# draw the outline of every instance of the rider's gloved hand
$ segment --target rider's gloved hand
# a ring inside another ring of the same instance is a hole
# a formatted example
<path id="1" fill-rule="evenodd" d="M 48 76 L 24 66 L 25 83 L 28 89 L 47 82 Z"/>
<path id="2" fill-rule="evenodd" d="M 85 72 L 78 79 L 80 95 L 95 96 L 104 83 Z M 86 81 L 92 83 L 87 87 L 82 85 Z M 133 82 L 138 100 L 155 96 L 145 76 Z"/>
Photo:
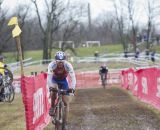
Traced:
<path id="1" fill-rule="evenodd" d="M 7 65 L 5 63 L 4 68 L 7 68 Z"/>

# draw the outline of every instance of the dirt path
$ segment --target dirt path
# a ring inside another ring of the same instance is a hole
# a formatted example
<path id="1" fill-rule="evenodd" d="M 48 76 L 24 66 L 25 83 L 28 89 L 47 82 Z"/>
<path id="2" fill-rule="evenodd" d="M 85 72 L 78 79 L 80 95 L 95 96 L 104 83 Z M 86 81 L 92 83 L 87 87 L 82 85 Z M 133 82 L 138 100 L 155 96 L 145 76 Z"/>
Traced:
<path id="1" fill-rule="evenodd" d="M 100 89 L 90 89 L 78 90 L 76 94 L 75 100 L 71 103 L 70 113 L 69 117 L 70 121 L 69 130 L 160 130 L 160 119 L 152 110 L 148 109 L 146 105 L 143 105 L 135 100 L 132 99 L 129 94 L 128 94 L 123 90 L 115 88 L 111 88 L 106 90 Z"/>

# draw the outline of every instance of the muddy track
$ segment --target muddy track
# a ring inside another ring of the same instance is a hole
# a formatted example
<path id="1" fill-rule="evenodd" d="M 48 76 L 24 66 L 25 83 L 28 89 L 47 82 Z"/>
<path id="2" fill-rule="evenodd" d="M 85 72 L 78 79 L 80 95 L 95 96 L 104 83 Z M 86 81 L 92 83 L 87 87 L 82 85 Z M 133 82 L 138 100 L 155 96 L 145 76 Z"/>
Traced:
<path id="1" fill-rule="evenodd" d="M 69 126 L 69 130 L 160 130 L 160 118 L 151 110 L 145 105 L 133 99 L 128 93 L 121 89 L 115 88 L 110 88 L 105 90 L 100 88 L 98 89 L 89 89 L 77 90 L 75 98 L 73 102 L 71 103 L 70 108 L 70 112 L 69 119 L 70 121 Z"/>

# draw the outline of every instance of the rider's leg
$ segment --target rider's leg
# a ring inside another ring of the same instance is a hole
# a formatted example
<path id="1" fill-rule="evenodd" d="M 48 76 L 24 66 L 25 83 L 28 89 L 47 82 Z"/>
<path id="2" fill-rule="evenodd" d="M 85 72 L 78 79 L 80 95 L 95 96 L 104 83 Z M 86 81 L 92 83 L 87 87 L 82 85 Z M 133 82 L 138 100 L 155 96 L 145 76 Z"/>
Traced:
<path id="1" fill-rule="evenodd" d="M 103 85 L 103 74 L 101 73 L 100 77 L 101 75 L 101 85 Z"/>
<path id="2" fill-rule="evenodd" d="M 50 89 L 50 93 L 51 103 L 51 107 L 49 113 L 50 116 L 53 116 L 54 114 L 55 105 L 55 101 L 57 97 L 57 92 L 54 90 L 57 90 L 57 86 L 58 88 L 57 84 L 53 84 L 52 88 L 51 86 Z"/>
<path id="3" fill-rule="evenodd" d="M 65 113 L 64 118 L 64 122 L 68 123 L 68 120 L 69 110 L 70 96 L 69 95 L 65 95 L 62 97 L 63 103 L 64 101 L 65 111 L 64 109 Z"/>
<path id="4" fill-rule="evenodd" d="M 105 73 L 105 84 L 107 84 L 107 73 Z"/>

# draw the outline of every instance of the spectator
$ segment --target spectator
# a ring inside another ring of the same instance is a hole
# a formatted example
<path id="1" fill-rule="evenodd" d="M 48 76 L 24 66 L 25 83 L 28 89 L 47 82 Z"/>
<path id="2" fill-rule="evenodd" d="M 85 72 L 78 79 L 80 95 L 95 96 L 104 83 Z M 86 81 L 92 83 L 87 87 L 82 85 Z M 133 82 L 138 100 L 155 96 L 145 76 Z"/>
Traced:
<path id="1" fill-rule="evenodd" d="M 151 60 L 154 64 L 155 60 L 155 51 L 151 52 Z"/>
<path id="2" fill-rule="evenodd" d="M 97 51 L 95 51 L 94 55 L 96 63 L 97 61 L 99 56 L 99 52 Z"/>
<path id="3" fill-rule="evenodd" d="M 145 52 L 146 57 L 145 58 L 149 60 L 149 50 L 147 48 Z"/>
<path id="4" fill-rule="evenodd" d="M 138 59 L 139 57 L 140 52 L 139 48 L 136 48 L 135 58 Z"/>
<path id="5" fill-rule="evenodd" d="M 127 58 L 128 58 L 128 52 L 126 50 L 124 53 L 124 57 Z"/>
<path id="6" fill-rule="evenodd" d="M 158 36 L 156 37 L 157 45 L 159 45 L 159 37 Z"/>

